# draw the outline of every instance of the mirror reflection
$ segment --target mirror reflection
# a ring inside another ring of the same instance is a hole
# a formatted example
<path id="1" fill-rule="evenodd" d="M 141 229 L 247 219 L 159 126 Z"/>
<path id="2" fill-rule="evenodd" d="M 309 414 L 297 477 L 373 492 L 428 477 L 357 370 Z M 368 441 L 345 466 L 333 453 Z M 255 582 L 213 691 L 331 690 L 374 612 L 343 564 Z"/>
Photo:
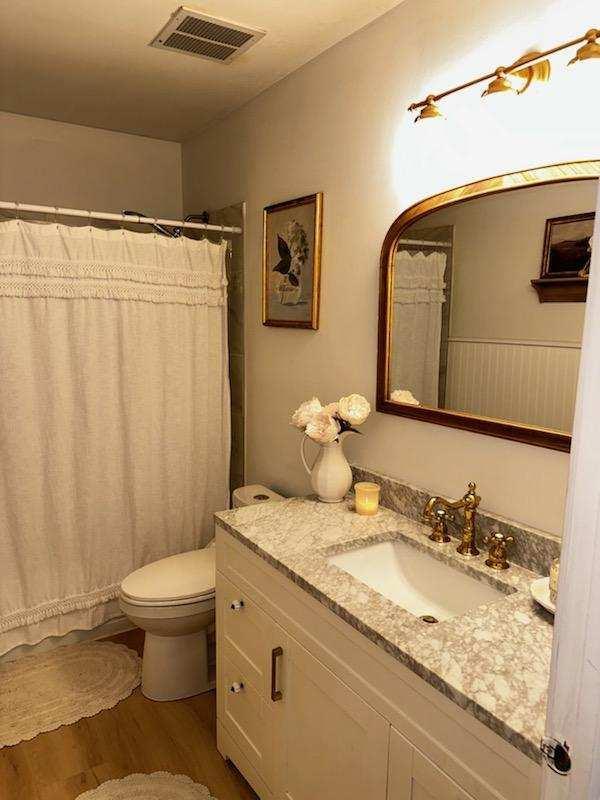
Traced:
<path id="1" fill-rule="evenodd" d="M 570 433 L 572 429 L 597 189 L 597 180 L 580 180 L 521 188 L 466 200 L 431 212 L 402 230 L 394 255 L 388 395 L 389 400 L 519 423 Z"/>

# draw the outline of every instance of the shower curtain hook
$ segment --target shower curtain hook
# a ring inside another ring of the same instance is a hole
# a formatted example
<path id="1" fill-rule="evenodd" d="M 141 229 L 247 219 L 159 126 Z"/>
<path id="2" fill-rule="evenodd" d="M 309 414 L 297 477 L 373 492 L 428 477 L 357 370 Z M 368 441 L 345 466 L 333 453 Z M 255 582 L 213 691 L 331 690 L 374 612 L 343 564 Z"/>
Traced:
<path id="1" fill-rule="evenodd" d="M 59 207 L 55 205 L 54 210 L 54 221 L 57 232 L 59 232 L 58 213 Z"/>
<path id="2" fill-rule="evenodd" d="M 126 215 L 123 213 L 121 215 L 121 232 L 123 239 L 125 236 L 124 223 L 126 219 Z"/>

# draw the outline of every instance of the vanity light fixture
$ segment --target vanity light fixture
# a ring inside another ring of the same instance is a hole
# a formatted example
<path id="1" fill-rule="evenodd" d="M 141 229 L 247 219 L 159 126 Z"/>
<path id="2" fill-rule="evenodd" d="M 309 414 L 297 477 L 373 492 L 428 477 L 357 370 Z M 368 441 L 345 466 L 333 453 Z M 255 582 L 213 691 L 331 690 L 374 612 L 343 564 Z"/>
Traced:
<path id="1" fill-rule="evenodd" d="M 429 95 L 426 99 L 425 104 L 418 115 L 415 119 L 415 123 L 425 119 L 429 119 L 443 116 L 437 105 L 435 104 L 433 95 Z"/>
<path id="2" fill-rule="evenodd" d="M 430 94 L 423 100 L 409 105 L 408 111 L 420 110 L 414 122 L 443 116 L 437 104 L 442 98 L 484 82 L 490 83 L 481 96 L 486 96 L 511 91 L 521 94 L 528 89 L 533 82 L 549 80 L 551 68 L 548 57 L 567 48 L 582 44 L 569 64 L 590 59 L 600 58 L 600 29 L 591 29 L 583 36 L 561 44 L 542 52 L 534 52 L 524 55 L 507 67 L 498 67 L 494 72 L 478 77 L 438 94 Z"/>
<path id="3" fill-rule="evenodd" d="M 600 58 L 600 43 L 597 41 L 600 36 L 600 30 L 596 29 L 591 29 L 585 34 L 586 42 L 587 43 L 578 49 L 575 56 L 569 62 L 569 66 L 577 62 L 595 58 Z"/>

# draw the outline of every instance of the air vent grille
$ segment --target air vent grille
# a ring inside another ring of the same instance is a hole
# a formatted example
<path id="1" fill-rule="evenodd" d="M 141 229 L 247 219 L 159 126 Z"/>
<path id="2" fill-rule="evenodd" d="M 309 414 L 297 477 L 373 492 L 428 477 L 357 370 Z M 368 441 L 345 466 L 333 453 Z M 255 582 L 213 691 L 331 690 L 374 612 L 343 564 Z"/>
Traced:
<path id="1" fill-rule="evenodd" d="M 211 42 L 201 39 L 194 38 L 177 33 L 172 33 L 164 43 L 165 47 L 224 61 L 236 51 L 227 46 Z"/>
<path id="2" fill-rule="evenodd" d="M 154 47 L 180 52 L 223 63 L 227 63 L 250 47 L 266 34 L 265 32 L 206 15 L 199 11 L 182 6 L 174 15 L 150 44 Z"/>
<path id="3" fill-rule="evenodd" d="M 177 29 L 179 31 L 224 44 L 230 45 L 237 48 L 240 47 L 253 38 L 251 34 L 218 25 L 213 23 L 187 16 Z"/>

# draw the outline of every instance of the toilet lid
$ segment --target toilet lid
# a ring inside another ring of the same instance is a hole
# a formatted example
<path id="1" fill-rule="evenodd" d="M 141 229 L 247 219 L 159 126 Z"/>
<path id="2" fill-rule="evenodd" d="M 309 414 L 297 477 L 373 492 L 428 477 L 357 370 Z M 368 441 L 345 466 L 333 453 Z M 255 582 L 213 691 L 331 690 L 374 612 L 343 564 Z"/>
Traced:
<path id="1" fill-rule="evenodd" d="M 213 595 L 215 590 L 215 547 L 210 547 L 171 556 L 151 563 L 133 572 L 121 582 L 121 592 L 132 599 L 150 602 L 159 602 L 181 600 Z"/>

